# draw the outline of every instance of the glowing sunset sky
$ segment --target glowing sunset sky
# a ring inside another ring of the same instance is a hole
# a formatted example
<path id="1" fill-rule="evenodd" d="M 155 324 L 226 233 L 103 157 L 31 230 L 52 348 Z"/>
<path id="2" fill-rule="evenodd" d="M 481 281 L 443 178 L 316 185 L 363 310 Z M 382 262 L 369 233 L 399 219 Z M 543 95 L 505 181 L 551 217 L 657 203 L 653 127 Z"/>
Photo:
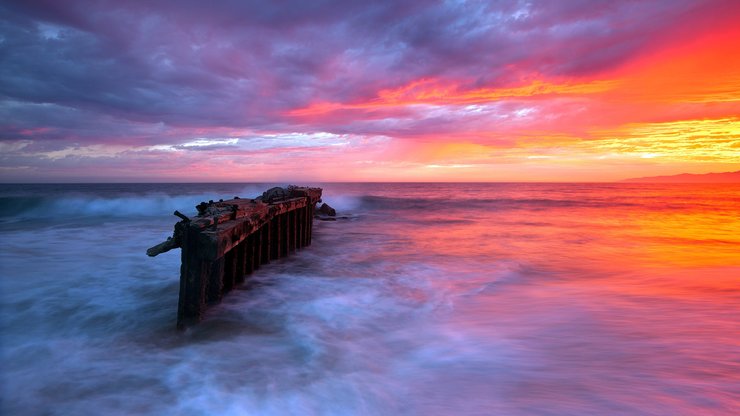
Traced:
<path id="1" fill-rule="evenodd" d="M 661 1 L 351 1 L 44 1 L 4 1 L 0 8 L 0 181 L 471 181 L 607 181 L 639 176 L 730 171 L 740 168 L 740 1 L 665 0 Z"/>

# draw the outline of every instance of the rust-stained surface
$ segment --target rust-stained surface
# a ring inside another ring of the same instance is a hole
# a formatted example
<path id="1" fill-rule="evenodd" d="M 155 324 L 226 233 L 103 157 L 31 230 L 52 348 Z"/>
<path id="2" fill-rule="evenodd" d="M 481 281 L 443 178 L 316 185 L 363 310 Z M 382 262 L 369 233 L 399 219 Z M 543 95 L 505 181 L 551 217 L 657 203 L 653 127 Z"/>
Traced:
<path id="1" fill-rule="evenodd" d="M 197 207 L 199 214 L 193 218 L 188 218 L 176 211 L 175 215 L 183 219 L 175 225 L 174 235 L 166 241 L 147 250 L 147 254 L 152 257 L 180 246 L 182 256 L 177 326 L 182 329 L 201 320 L 208 305 L 218 303 L 224 294 L 240 283 L 262 264 L 284 256 L 311 243 L 315 204 L 321 200 L 321 188 L 312 188 L 291 186 L 287 188 L 272 188 L 256 199 L 237 198 L 224 201 L 201 203 Z"/>

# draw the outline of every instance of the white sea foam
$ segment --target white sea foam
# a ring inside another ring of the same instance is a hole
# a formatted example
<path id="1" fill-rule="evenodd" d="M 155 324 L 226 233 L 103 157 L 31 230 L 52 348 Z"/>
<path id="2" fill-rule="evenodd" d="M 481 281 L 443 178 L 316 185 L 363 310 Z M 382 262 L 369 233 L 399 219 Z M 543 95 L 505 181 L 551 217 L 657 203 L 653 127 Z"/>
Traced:
<path id="1" fill-rule="evenodd" d="M 172 196 L 160 189 L 124 189 L 121 193 L 60 195 L 57 210 L 67 215 L 88 215 L 95 220 L 70 224 L 55 216 L 40 225 L 35 221 L 0 224 L 4 243 L 0 255 L 0 349 L 2 360 L 0 414 L 158 414 L 276 415 L 293 414 L 350 415 L 403 414 L 728 414 L 736 405 L 736 342 L 729 336 L 736 326 L 737 290 L 724 283 L 740 272 L 731 262 L 740 207 L 722 206 L 701 218 L 717 237 L 685 251 L 682 240 L 663 238 L 662 222 L 631 224 L 653 211 L 628 205 L 606 212 L 592 204 L 503 211 L 473 203 L 461 221 L 441 221 L 449 211 L 392 210 L 395 203 L 439 194 L 441 185 L 374 188 L 370 185 L 329 186 L 324 199 L 340 211 L 373 213 L 353 221 L 316 222 L 313 244 L 296 255 L 263 266 L 251 279 L 250 290 L 235 290 L 209 311 L 205 322 L 182 333 L 174 331 L 179 275 L 179 253 L 175 251 L 150 259 L 143 251 L 171 232 L 173 209 L 185 209 L 200 200 L 258 193 L 241 185 Z M 705 266 L 695 270 L 659 257 L 655 264 L 648 255 L 660 250 L 697 256 Z M 478 201 L 511 198 L 516 188 L 501 196 L 483 188 L 468 190 Z M 367 195 L 384 198 L 381 210 L 361 203 Z M 663 201 L 680 201 L 681 192 L 667 191 Z M 652 244 L 652 252 L 626 243 Z M 110 210 L 129 215 L 108 217 Z M 520 199 L 536 200 L 536 193 Z M 164 217 L 143 216 L 144 211 Z"/>

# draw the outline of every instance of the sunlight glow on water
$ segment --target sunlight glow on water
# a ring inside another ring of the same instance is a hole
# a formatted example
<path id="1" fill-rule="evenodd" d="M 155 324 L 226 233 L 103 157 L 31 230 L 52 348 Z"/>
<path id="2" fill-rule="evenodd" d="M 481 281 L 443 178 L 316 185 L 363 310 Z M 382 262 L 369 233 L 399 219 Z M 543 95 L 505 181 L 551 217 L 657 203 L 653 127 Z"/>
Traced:
<path id="1" fill-rule="evenodd" d="M 178 285 L 179 251 L 148 259 L 143 251 L 171 233 L 173 208 L 189 213 L 200 200 L 256 195 L 263 185 L 111 185 L 61 188 L 3 186 L 0 190 L 2 347 L 2 414 L 273 414 L 470 414 L 474 415 L 731 414 L 740 406 L 740 186 L 688 185 L 498 184 L 328 184 L 323 195 L 349 220 L 316 223 L 313 245 L 288 258 L 263 266 L 246 287 L 230 293 L 202 324 L 183 334 L 174 330 Z"/>

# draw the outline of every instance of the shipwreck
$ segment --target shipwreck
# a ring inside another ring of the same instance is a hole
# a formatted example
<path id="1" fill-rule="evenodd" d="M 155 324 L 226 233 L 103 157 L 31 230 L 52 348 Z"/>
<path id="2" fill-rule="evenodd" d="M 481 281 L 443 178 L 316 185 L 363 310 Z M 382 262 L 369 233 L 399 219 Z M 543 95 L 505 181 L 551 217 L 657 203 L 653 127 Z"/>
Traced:
<path id="1" fill-rule="evenodd" d="M 322 188 L 290 186 L 286 188 L 271 188 L 258 197 L 252 199 L 235 197 L 229 200 L 202 202 L 196 206 L 197 216 L 190 218 L 179 212 L 173 212 L 182 220 L 175 224 L 173 236 L 146 251 L 152 257 L 175 248 L 181 248 L 180 286 L 176 328 L 183 329 L 202 320 L 206 309 L 211 305 L 219 303 L 224 295 L 241 283 L 261 265 L 282 257 L 311 244 L 314 217 L 317 202 L 321 202 Z"/>

